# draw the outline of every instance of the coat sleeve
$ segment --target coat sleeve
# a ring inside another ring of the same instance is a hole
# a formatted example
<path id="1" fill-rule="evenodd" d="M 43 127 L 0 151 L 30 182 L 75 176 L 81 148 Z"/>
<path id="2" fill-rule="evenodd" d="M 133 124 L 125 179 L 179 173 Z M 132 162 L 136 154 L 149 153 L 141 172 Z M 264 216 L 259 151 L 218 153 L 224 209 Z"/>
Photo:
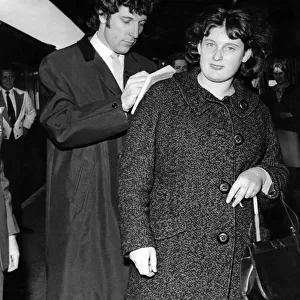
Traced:
<path id="1" fill-rule="evenodd" d="M 12 212 L 11 195 L 9 191 L 9 183 L 7 179 L 4 174 L 3 162 L 1 160 L 0 162 L 0 180 L 2 192 L 5 200 L 6 210 L 7 222 L 8 234 L 11 235 L 15 234 L 19 232 L 19 229 L 14 216 Z"/>
<path id="2" fill-rule="evenodd" d="M 33 105 L 33 103 L 28 93 L 29 92 L 25 92 L 24 98 L 25 104 L 25 115 L 23 125 L 25 128 L 30 129 L 35 119 L 36 115 L 36 111 Z"/>
<path id="3" fill-rule="evenodd" d="M 266 149 L 264 155 L 260 164 L 258 167 L 260 167 L 267 171 L 271 178 L 272 182 L 272 192 L 267 195 L 268 198 L 273 199 L 278 198 L 281 191 L 284 191 L 287 183 L 289 173 L 287 167 L 284 165 L 281 153 L 280 146 L 274 127 L 269 110 L 264 106 L 262 109 L 265 120 L 266 140 Z"/>
<path id="4" fill-rule="evenodd" d="M 145 247 L 155 247 L 154 237 L 151 231 L 149 216 L 149 212 L 150 196 L 153 185 L 155 161 L 155 134 L 158 117 L 157 101 L 157 97 L 151 88 L 146 94 L 139 105 L 132 119 L 130 127 L 127 134 L 124 149 L 119 164 L 119 183 L 118 187 L 119 203 L 120 227 L 123 254 L 125 255 L 134 250 Z"/>
<path id="5" fill-rule="evenodd" d="M 81 106 L 77 103 L 84 103 L 81 99 L 75 98 L 79 95 L 72 94 L 72 90 L 59 67 L 50 60 L 45 58 L 40 67 L 39 72 L 41 84 L 41 90 L 42 102 L 45 103 L 41 113 L 40 120 L 42 124 L 47 132 L 50 139 L 56 146 L 62 149 L 71 149 L 77 147 L 82 147 L 106 140 L 128 129 L 128 121 L 122 108 L 120 96 L 116 96 L 106 101 L 98 101 L 102 99 L 96 99 L 91 103 Z"/>

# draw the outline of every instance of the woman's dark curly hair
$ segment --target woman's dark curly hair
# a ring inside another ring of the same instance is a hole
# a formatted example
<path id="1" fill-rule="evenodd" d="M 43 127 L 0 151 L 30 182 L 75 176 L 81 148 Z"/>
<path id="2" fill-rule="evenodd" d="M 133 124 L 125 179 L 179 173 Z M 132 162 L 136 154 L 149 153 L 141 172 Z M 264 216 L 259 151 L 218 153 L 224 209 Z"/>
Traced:
<path id="1" fill-rule="evenodd" d="M 107 20 L 109 21 L 111 15 L 118 12 L 120 6 L 124 6 L 129 8 L 130 13 L 135 13 L 139 15 L 147 15 L 151 14 L 153 10 L 155 5 L 159 0 L 95 0 L 94 5 L 94 13 L 90 19 L 86 24 L 94 31 L 98 30 L 100 24 L 99 17 L 99 11 L 102 11 L 103 15 L 107 15 Z"/>
<path id="2" fill-rule="evenodd" d="M 202 12 L 191 27 L 186 32 L 187 43 L 186 48 L 186 59 L 189 64 L 194 65 L 198 63 L 200 58 L 197 47 L 204 37 L 209 35 L 212 28 L 219 27 L 225 27 L 228 37 L 232 39 L 241 39 L 245 47 L 245 51 L 251 48 L 252 52 L 252 55 L 246 63 L 242 63 L 238 75 L 242 76 L 253 77 L 261 71 L 265 63 L 265 59 L 271 51 L 273 33 L 269 24 L 263 16 L 256 13 L 254 18 L 248 9 L 227 9 L 214 7 Z"/>

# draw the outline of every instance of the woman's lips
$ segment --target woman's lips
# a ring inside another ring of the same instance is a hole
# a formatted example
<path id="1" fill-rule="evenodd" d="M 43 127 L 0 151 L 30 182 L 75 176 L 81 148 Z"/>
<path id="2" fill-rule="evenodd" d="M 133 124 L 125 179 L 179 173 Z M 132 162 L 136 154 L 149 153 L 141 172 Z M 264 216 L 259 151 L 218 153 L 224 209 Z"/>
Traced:
<path id="1" fill-rule="evenodd" d="M 220 70 L 224 68 L 224 66 L 220 65 L 210 64 L 211 68 L 215 70 Z"/>

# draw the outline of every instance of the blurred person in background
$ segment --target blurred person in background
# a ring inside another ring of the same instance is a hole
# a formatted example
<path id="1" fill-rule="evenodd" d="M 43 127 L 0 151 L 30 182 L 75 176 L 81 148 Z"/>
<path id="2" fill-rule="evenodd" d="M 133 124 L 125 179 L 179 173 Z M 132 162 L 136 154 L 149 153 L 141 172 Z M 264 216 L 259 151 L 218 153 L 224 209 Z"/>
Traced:
<path id="1" fill-rule="evenodd" d="M 12 211 L 11 196 L 9 189 L 9 183 L 4 174 L 4 168 L 2 160 L 0 158 L 0 263 L 1 267 L 0 278 L 0 299 L 4 298 L 3 297 L 3 282 L 4 276 L 3 272 L 12 272 L 18 268 L 19 260 L 19 250 L 18 245 L 16 239 L 16 235 L 19 231 L 18 226 Z M 3 130 L 3 114 L 4 108 L 2 105 L 0 108 L 0 147 L 1 149 Z"/>
<path id="2" fill-rule="evenodd" d="M 165 65 L 170 65 L 175 69 L 177 73 L 181 73 L 182 72 L 187 71 L 187 63 L 185 59 L 185 54 L 182 52 L 175 52 L 168 56 L 165 62 Z"/>
<path id="3" fill-rule="evenodd" d="M 287 58 L 275 58 L 271 68 L 273 80 L 269 81 L 271 85 L 261 96 L 264 103 L 269 107 L 279 140 L 285 164 L 288 166 L 290 173 L 289 183 L 287 189 L 287 201 L 294 209 L 300 212 L 295 190 L 300 190 L 299 184 L 300 176 L 300 142 L 299 138 L 300 130 L 300 86 L 291 82 L 291 71 L 289 70 Z"/>
<path id="4" fill-rule="evenodd" d="M 28 174 L 24 174 L 25 146 L 25 138 L 35 119 L 36 113 L 33 103 L 27 91 L 20 90 L 14 86 L 16 75 L 14 70 L 9 66 L 5 66 L 0 69 L 0 106 L 4 107 L 3 116 L 3 141 L 1 151 L 1 155 L 5 168 L 5 174 L 10 183 L 10 192 L 12 196 L 12 203 L 13 211 L 22 233 L 31 233 L 33 230 L 24 226 L 22 220 L 22 202 L 26 199 L 23 199 L 22 189 L 23 179 Z"/>

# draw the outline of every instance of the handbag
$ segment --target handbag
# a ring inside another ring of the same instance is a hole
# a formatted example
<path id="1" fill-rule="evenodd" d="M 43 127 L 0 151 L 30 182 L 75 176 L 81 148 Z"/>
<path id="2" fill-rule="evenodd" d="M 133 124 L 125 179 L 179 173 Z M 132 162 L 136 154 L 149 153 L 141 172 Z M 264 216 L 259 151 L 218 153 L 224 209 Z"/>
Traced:
<path id="1" fill-rule="evenodd" d="M 299 222 L 296 214 L 285 202 L 282 193 L 281 198 L 282 203 L 291 225 L 292 234 L 283 238 L 267 241 L 260 241 L 260 234 L 257 198 L 253 197 L 254 215 L 254 220 L 256 235 L 256 242 L 247 245 L 244 256 L 241 260 L 240 273 L 241 292 L 244 300 L 260 300 L 264 299 L 271 300 L 300 300 L 300 260 L 299 237 Z"/>

